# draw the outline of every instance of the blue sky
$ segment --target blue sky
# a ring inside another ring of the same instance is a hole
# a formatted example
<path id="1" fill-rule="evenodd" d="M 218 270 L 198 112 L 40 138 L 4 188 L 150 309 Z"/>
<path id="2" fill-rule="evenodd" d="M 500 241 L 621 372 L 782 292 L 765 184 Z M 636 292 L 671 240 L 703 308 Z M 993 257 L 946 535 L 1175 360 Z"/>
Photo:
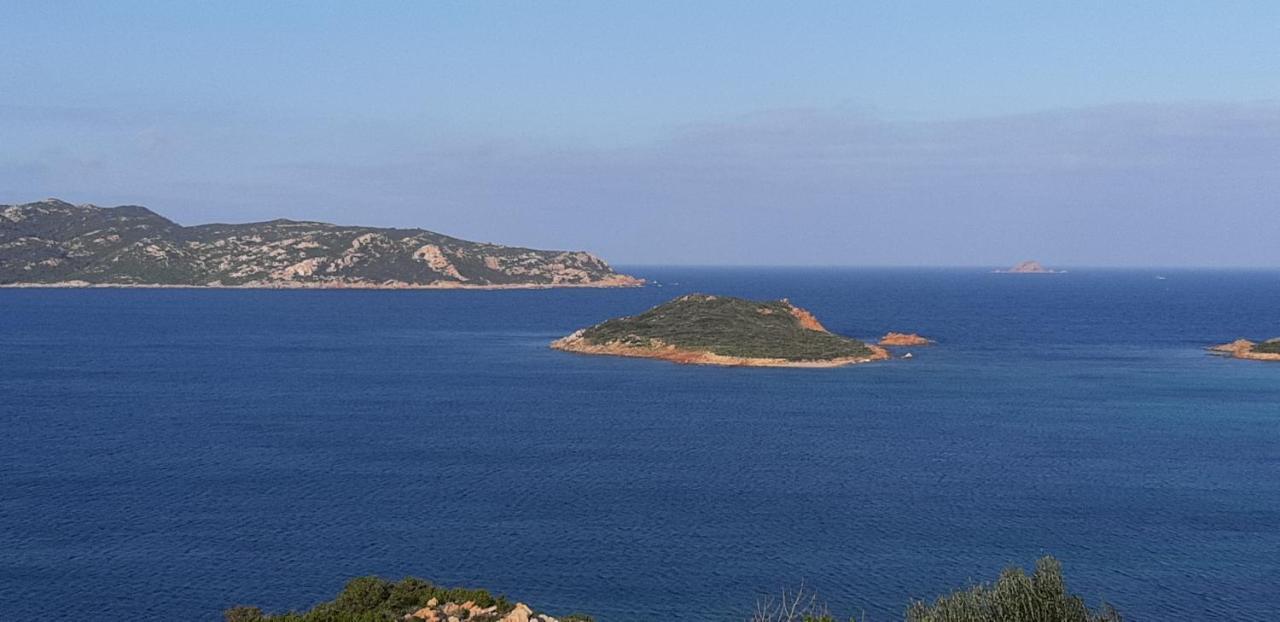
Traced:
<path id="1" fill-rule="evenodd" d="M 184 223 L 293 218 L 434 229 L 464 237 L 530 246 L 590 249 L 617 263 L 892 265 L 1002 264 L 1032 257 L 1063 265 L 1276 266 L 1280 252 L 1280 2 L 880 2 L 407 2 L 399 3 L 177 2 L 0 2 L 0 203 L 51 197 L 101 204 L 141 203 Z"/>

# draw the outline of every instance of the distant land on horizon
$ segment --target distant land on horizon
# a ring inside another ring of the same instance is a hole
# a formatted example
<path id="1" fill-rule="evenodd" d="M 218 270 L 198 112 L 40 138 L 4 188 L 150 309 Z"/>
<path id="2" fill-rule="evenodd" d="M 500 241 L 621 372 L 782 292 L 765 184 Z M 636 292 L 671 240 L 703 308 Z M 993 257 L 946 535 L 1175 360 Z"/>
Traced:
<path id="1" fill-rule="evenodd" d="M 615 271 L 602 259 L 584 251 L 548 251 L 468 241 L 426 230 L 348 226 L 317 222 L 284 220 L 239 224 L 179 225 L 142 206 L 101 207 L 90 204 L 76 205 L 55 199 L 17 205 L 0 205 L 0 286 L 139 286 L 279 288 L 368 288 L 373 289 L 456 288 L 625 287 L 642 285 L 645 281 Z"/>
<path id="2" fill-rule="evenodd" d="M 1040 262 L 1031 260 L 1021 262 L 1010 268 L 1004 269 L 996 270 L 997 273 L 1012 274 L 1061 274 L 1066 272 L 1064 270 L 1050 269 L 1043 266 Z"/>

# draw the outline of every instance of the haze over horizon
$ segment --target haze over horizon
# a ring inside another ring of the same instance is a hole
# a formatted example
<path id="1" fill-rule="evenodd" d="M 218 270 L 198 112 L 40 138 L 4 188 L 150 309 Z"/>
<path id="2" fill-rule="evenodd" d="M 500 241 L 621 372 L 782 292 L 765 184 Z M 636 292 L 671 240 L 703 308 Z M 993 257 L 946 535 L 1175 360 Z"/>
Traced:
<path id="1" fill-rule="evenodd" d="M 0 204 L 52 198 L 100 205 L 141 204 L 183 224 L 291 219 L 428 229 L 468 239 L 534 247 L 591 250 L 617 265 L 1007 265 L 1029 258 L 1054 266 L 1280 267 L 1280 45 L 1280 3 L 1143 2 L 1043 7 L 1008 1 L 967 9 L 945 3 L 891 4 L 803 3 L 778 18 L 778 5 L 654 2 L 630 5 L 461 3 L 344 5 L 233 2 L 201 5 L 127 2 L 98 5 L 0 0 L 5 51 L 0 67 Z"/>

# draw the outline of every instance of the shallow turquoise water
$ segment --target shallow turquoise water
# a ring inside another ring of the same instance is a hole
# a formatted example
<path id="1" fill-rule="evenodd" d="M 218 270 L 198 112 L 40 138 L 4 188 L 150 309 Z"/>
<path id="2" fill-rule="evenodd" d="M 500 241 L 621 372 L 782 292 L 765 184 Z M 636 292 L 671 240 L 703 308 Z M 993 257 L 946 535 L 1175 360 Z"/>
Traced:
<path id="1" fill-rule="evenodd" d="M 22 620 L 70 611 L 91 611 L 105 619 L 217 619 L 222 608 L 246 601 L 276 610 L 309 606 L 357 574 L 419 575 L 444 583 L 486 586 L 554 611 L 588 611 L 600 620 L 741 619 L 760 594 L 801 583 L 821 592 L 836 611 L 894 620 L 912 597 L 929 596 L 1050 552 L 1064 561 L 1071 586 L 1096 602 L 1106 598 L 1134 620 L 1274 620 L 1280 610 L 1280 366 L 1206 357 L 1201 347 L 1243 336 L 1280 336 L 1280 272 L 1080 271 L 1055 276 L 994 275 L 975 270 L 636 269 L 662 285 L 643 289 L 486 292 L 352 292 L 164 290 L 0 291 L 0 620 Z M 831 370 L 695 368 L 653 361 L 587 357 L 550 351 L 546 342 L 583 325 L 632 313 L 687 291 L 786 298 L 813 311 L 834 331 L 868 338 L 892 330 L 919 331 L 941 342 L 906 361 Z"/>

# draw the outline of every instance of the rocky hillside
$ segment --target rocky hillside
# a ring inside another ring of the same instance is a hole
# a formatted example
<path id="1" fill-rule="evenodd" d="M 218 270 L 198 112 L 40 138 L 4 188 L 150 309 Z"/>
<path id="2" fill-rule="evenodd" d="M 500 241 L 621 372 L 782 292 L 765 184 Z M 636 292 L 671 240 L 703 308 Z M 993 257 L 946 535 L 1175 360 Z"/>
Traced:
<path id="1" fill-rule="evenodd" d="M 389 229 L 282 220 L 244 224 L 214 224 L 183 227 L 141 206 L 103 207 L 71 204 L 55 199 L 20 205 L 0 205 L 0 284 L 288 287 L 445 288 L 467 287 L 636 286 L 643 281 L 616 272 L 600 258 L 585 252 L 543 251 L 467 241 L 420 229 Z"/>
<path id="2" fill-rule="evenodd" d="M 582 353 L 657 358 L 684 363 L 722 365 L 820 367 L 843 365 L 887 358 L 887 352 L 881 348 L 828 332 L 813 315 L 785 300 L 762 302 L 724 296 L 690 294 L 665 303 L 636 316 L 613 319 L 576 332 L 553 343 L 552 348 Z"/>

